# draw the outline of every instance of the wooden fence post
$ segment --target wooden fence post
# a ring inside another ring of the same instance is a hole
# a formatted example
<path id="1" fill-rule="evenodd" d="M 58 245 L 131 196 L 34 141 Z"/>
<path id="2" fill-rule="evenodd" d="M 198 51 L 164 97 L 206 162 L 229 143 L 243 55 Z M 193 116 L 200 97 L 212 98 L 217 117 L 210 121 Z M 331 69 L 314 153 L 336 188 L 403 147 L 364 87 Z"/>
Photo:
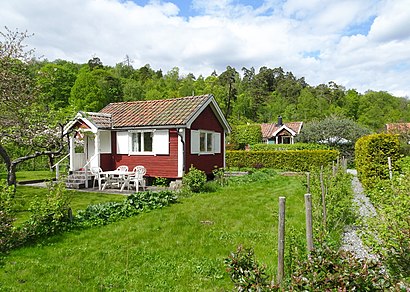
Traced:
<path id="1" fill-rule="evenodd" d="M 284 197 L 279 197 L 279 216 L 278 237 L 278 269 L 277 280 L 279 285 L 282 281 L 284 276 L 284 263 L 285 241 L 285 208 L 286 198 Z"/>
<path id="2" fill-rule="evenodd" d="M 325 228 L 326 228 L 327 216 L 326 205 L 325 196 L 325 192 L 326 194 L 325 188 L 323 176 L 323 166 L 321 166 L 320 175 L 321 193 L 322 202 L 323 214 L 323 223 Z"/>
<path id="3" fill-rule="evenodd" d="M 305 198 L 306 218 L 306 230 L 307 248 L 310 253 L 313 249 L 313 236 L 312 217 L 312 207 L 311 194 L 305 194 Z"/>
<path id="4" fill-rule="evenodd" d="M 392 168 L 391 157 L 388 157 L 388 161 L 389 175 L 390 180 L 392 180 L 393 175 L 392 172 Z"/>

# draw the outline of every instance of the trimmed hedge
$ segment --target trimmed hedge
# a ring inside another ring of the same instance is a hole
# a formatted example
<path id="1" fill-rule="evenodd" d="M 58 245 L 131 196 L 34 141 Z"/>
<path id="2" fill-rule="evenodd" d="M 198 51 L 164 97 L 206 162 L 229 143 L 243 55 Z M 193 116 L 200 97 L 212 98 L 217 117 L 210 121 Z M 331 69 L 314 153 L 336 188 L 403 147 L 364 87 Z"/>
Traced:
<path id="1" fill-rule="evenodd" d="M 250 146 L 250 149 L 256 151 L 264 151 L 285 150 L 325 150 L 332 149 L 331 147 L 325 144 L 310 143 L 306 143 L 284 144 L 271 144 L 261 143 L 259 144 L 255 144 Z"/>
<path id="2" fill-rule="evenodd" d="M 362 137 L 358 139 L 355 145 L 355 163 L 359 178 L 364 186 L 368 188 L 375 184 L 378 180 L 389 179 L 388 157 L 391 157 L 393 170 L 397 169 L 396 165 L 400 158 L 400 143 L 398 135 L 388 134 L 373 134 Z"/>
<path id="3" fill-rule="evenodd" d="M 226 151 L 226 163 L 227 167 L 236 167 L 240 168 L 245 167 L 250 167 L 257 168 L 266 167 L 292 171 L 305 171 L 330 164 L 332 161 L 336 160 L 339 155 L 339 151 L 335 150 L 291 150 L 287 151 Z"/>

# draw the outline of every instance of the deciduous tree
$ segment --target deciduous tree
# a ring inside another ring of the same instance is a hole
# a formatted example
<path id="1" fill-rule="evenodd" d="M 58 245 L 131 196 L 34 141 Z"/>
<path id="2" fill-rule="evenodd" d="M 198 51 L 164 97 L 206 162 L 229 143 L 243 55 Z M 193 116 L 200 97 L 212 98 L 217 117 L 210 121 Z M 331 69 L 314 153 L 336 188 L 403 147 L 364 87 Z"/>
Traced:
<path id="1" fill-rule="evenodd" d="M 34 58 L 33 50 L 28 50 L 24 44 L 25 39 L 29 37 L 28 32 L 11 31 L 6 26 L 6 32 L 0 32 L 1 37 L 0 44 L 0 150 L 0 156 L 5 164 L 7 169 L 7 181 L 8 185 L 16 185 L 16 168 L 19 163 L 43 155 L 59 154 L 63 148 L 62 139 L 56 119 L 52 111 L 46 108 L 39 97 L 39 93 L 35 83 L 35 77 L 29 67 Z M 25 148 L 25 154 L 17 157 L 10 149 Z"/>

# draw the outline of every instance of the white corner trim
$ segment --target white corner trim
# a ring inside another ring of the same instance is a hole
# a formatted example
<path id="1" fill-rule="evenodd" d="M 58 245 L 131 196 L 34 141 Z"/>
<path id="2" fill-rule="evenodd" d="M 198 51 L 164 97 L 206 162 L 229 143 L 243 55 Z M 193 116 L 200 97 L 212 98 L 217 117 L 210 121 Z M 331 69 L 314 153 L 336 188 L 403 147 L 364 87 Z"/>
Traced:
<path id="1" fill-rule="evenodd" d="M 284 129 L 291 133 L 292 136 L 295 136 L 296 134 L 296 132 L 295 132 L 291 129 L 285 125 L 282 125 L 281 127 L 272 134 L 272 136 L 276 136 L 278 133 Z"/>

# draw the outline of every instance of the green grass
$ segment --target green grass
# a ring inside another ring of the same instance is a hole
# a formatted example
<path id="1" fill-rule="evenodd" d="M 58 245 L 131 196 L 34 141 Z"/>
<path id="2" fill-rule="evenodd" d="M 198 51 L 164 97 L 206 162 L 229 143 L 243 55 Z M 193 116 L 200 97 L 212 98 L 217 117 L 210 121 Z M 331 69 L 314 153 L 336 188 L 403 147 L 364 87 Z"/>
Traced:
<path id="1" fill-rule="evenodd" d="M 304 230 L 303 194 L 305 190 L 298 178 L 276 176 L 275 179 L 259 182 L 227 187 L 213 193 L 205 193 L 182 199 L 180 203 L 163 209 L 157 210 L 102 227 L 67 233 L 47 239 L 37 245 L 16 250 L 6 257 L 0 271 L 0 290 L 11 291 L 93 291 L 97 290 L 136 291 L 209 291 L 232 290 L 233 286 L 225 270 L 224 259 L 241 244 L 247 247 L 254 247 L 257 260 L 268 265 L 270 273 L 274 274 L 277 261 L 277 213 L 279 196 L 287 196 L 287 226 L 291 226 L 298 230 Z"/>
<path id="2" fill-rule="evenodd" d="M 50 180 L 55 178 L 55 173 L 48 170 L 44 170 L 40 171 L 17 171 L 16 174 L 17 182 L 29 181 L 40 180 Z M 6 179 L 7 177 L 7 173 L 5 172 L 0 172 L 0 179 Z"/>
<path id="3" fill-rule="evenodd" d="M 26 186 L 22 186 L 18 185 L 16 190 L 14 211 L 17 219 L 15 223 L 17 225 L 19 225 L 29 218 L 30 214 L 29 209 L 31 203 L 36 196 L 40 197 L 47 195 L 47 188 Z M 94 204 L 112 201 L 122 201 L 125 197 L 122 195 L 110 194 L 82 192 L 73 190 L 69 190 L 70 198 L 70 205 L 72 209 L 74 214 L 75 214 L 77 210 L 84 209 L 90 204 Z"/>

